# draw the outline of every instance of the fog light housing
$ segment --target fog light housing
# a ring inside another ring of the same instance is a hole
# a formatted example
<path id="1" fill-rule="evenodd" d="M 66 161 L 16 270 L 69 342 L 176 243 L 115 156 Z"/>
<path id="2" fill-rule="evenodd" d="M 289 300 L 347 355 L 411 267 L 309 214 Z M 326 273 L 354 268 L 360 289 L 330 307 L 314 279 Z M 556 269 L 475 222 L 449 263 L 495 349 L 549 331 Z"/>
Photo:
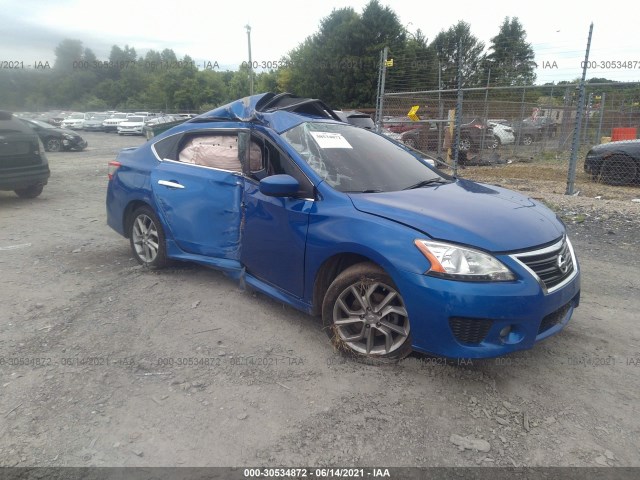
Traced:
<path id="1" fill-rule="evenodd" d="M 502 340 L 504 340 L 508 335 L 510 333 L 512 329 L 511 325 L 510 325 L 503 327 L 500 331 L 499 335 Z"/>
<path id="2" fill-rule="evenodd" d="M 518 329 L 517 325 L 507 325 L 500 330 L 499 335 L 500 340 L 505 344 L 509 344 L 511 345 L 519 343 L 523 340 L 524 336 Z"/>

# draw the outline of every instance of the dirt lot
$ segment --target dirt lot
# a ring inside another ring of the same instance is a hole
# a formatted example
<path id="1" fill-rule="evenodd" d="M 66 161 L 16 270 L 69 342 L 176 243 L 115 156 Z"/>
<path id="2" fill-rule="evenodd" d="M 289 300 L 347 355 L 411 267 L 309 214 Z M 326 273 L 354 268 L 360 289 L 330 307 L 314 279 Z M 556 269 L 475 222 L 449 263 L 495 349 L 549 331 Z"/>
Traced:
<path id="1" fill-rule="evenodd" d="M 91 145 L 87 151 L 49 154 L 52 176 L 41 198 L 22 201 L 9 192 L 0 192 L 0 288 L 0 466 L 236 466 L 240 465 L 335 466 L 640 466 L 640 333 L 637 322 L 640 309 L 639 205 L 630 201 L 640 190 L 630 191 L 627 198 L 595 201 L 538 192 L 533 182 L 511 185 L 548 200 L 566 220 L 583 269 L 582 303 L 566 330 L 529 351 L 498 359 L 455 362 L 415 355 L 395 366 L 373 366 L 345 361 L 333 351 L 318 321 L 260 295 L 245 291 L 217 271 L 187 265 L 157 272 L 140 269 L 130 255 L 128 242 L 109 229 L 105 222 L 106 165 L 121 147 L 140 144 L 143 139 L 96 133 L 84 135 Z M 475 448 L 464 449 L 458 436 L 474 441 Z M 509 186 L 502 173 L 496 181 Z"/>

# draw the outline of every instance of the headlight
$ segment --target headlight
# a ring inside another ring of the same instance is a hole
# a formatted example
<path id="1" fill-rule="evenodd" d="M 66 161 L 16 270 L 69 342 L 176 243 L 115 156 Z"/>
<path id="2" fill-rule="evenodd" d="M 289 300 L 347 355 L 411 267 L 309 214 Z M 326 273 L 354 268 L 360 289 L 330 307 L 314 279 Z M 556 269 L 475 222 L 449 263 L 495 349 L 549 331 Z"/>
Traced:
<path id="1" fill-rule="evenodd" d="M 74 138 L 74 136 L 69 134 L 65 134 L 67 133 L 63 134 L 63 137 L 68 140 L 73 140 Z"/>
<path id="2" fill-rule="evenodd" d="M 467 281 L 510 281 L 515 279 L 515 275 L 503 264 L 493 256 L 480 251 L 442 242 L 417 239 L 414 243 L 431 264 L 430 268 L 426 273 L 432 276 L 449 279 Z"/>

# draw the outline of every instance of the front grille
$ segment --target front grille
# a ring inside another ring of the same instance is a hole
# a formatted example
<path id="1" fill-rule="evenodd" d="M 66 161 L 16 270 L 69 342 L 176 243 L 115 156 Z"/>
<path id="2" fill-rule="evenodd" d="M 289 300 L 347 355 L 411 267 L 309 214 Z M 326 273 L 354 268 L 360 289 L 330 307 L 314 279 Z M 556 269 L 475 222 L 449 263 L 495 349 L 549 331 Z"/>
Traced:
<path id="1" fill-rule="evenodd" d="M 544 317 L 541 323 L 538 331 L 538 335 L 542 333 L 556 325 L 565 317 L 571 306 L 571 303 L 569 303 L 548 315 Z"/>
<path id="2" fill-rule="evenodd" d="M 535 251 L 522 253 L 514 255 L 515 258 L 530 269 L 541 280 L 547 291 L 551 291 L 571 276 L 575 272 L 575 267 L 572 253 L 566 238 L 550 247 Z"/>
<path id="3" fill-rule="evenodd" d="M 467 344 L 478 344 L 483 341 L 487 334 L 493 323 L 493 320 L 459 317 L 450 317 L 449 323 L 452 333 L 459 342 Z"/>

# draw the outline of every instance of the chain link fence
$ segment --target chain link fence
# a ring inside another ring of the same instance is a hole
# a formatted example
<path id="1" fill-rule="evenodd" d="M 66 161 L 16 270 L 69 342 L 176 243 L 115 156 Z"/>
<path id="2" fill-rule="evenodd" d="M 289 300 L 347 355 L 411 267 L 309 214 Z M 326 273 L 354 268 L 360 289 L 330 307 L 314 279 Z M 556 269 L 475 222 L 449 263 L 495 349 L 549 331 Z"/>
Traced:
<path id="1" fill-rule="evenodd" d="M 474 167 L 511 166 L 512 175 L 531 175 L 533 180 L 543 178 L 562 184 L 568 181 L 572 146 L 576 149 L 576 191 L 593 184 L 624 185 L 637 185 L 640 179 L 640 144 L 636 149 L 635 159 L 633 153 L 601 154 L 588 153 L 593 146 L 613 141 L 636 139 L 640 130 L 640 82 L 604 82 L 598 79 L 587 80 L 584 85 L 584 107 L 578 123 L 580 81 L 562 82 L 558 84 L 523 86 L 494 85 L 490 71 L 486 72 L 485 86 L 440 89 L 439 68 L 420 74 L 415 70 L 416 59 L 393 58 L 393 67 L 388 67 L 386 84 L 376 117 L 382 127 L 402 142 L 436 158 L 443 169 L 450 169 L 460 176 L 484 178 L 483 169 Z M 456 109 L 460 105 L 459 133 L 455 131 Z M 573 138 L 579 125 L 579 141 L 574 145 Z M 405 75 L 392 74 L 395 68 Z M 437 87 L 419 89 L 419 85 Z"/>

